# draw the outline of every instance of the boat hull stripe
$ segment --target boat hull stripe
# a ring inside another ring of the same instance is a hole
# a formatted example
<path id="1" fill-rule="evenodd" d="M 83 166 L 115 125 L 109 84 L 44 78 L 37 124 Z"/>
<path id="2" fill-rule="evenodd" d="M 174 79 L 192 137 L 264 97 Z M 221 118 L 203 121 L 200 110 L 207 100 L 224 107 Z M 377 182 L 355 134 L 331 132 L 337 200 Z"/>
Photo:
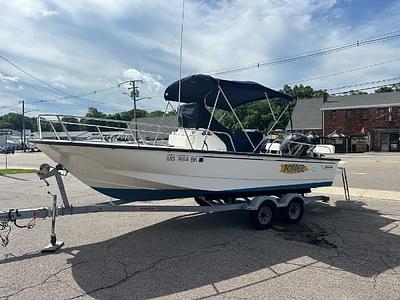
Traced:
<path id="1" fill-rule="evenodd" d="M 282 185 L 278 186 L 247 189 L 240 189 L 221 191 L 193 190 L 195 189 L 159 189 L 155 190 L 147 189 L 123 189 L 115 188 L 93 187 L 92 188 L 101 193 L 114 198 L 126 201 L 137 201 L 160 200 L 201 196 L 220 196 L 220 197 L 233 195 L 248 196 L 252 196 L 272 193 L 284 193 L 307 190 L 308 189 L 332 185 L 332 181 L 326 182 L 319 182 L 307 184 Z"/>

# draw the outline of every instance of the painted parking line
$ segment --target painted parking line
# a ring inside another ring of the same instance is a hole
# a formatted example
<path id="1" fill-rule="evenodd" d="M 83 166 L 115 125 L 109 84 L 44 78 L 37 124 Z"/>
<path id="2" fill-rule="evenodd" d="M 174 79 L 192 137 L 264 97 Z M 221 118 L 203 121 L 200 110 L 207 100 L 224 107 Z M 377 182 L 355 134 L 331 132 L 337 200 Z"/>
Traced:
<path id="1" fill-rule="evenodd" d="M 366 175 L 369 173 L 361 172 L 352 172 L 354 173 L 349 173 L 349 175 Z"/>

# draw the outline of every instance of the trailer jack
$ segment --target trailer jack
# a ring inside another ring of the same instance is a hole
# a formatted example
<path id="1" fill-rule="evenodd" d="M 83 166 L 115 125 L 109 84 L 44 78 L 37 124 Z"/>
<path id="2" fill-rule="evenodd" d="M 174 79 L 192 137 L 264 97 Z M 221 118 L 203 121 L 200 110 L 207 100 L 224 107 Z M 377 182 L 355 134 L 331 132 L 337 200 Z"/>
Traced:
<path id="1" fill-rule="evenodd" d="M 64 242 L 62 241 L 57 241 L 57 239 L 55 231 L 56 220 L 57 212 L 57 195 L 56 195 L 49 192 L 47 193 L 51 194 L 53 200 L 51 212 L 51 226 L 50 243 L 40 251 L 43 253 L 51 253 L 56 251 L 61 248 L 64 244 Z"/>

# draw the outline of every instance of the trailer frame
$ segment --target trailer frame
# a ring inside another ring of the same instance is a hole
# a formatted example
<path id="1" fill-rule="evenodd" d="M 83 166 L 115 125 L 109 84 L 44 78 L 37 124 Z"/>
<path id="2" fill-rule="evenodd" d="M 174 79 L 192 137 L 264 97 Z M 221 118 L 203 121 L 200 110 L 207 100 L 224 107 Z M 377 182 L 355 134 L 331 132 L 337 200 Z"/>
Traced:
<path id="1" fill-rule="evenodd" d="M 283 194 L 279 196 L 273 195 L 265 195 L 246 198 L 236 203 L 222 203 L 217 204 L 209 202 L 209 205 L 199 206 L 155 205 L 117 205 L 111 201 L 107 204 L 86 205 L 74 206 L 70 204 L 65 188 L 62 177 L 68 173 L 60 164 L 53 167 L 47 164 L 42 164 L 37 175 L 49 186 L 47 179 L 54 176 L 56 181 L 63 205 L 58 207 L 58 196 L 49 192 L 47 193 L 52 196 L 52 207 L 43 207 L 19 209 L 10 209 L 7 211 L 0 211 L 0 222 L 4 228 L 9 226 L 9 222 L 14 223 L 15 227 L 32 229 L 35 219 L 40 219 L 51 218 L 50 242 L 46 247 L 42 249 L 42 252 L 47 253 L 55 252 L 64 245 L 64 241 L 58 241 L 55 230 L 57 217 L 62 216 L 107 212 L 190 212 L 207 213 L 222 212 L 240 210 L 245 210 L 249 211 L 250 220 L 254 227 L 258 229 L 264 229 L 268 228 L 275 222 L 278 211 L 286 213 L 285 219 L 291 223 L 298 222 L 302 217 L 305 205 L 311 202 L 317 201 L 328 202 L 330 197 L 322 196 L 309 196 L 307 197 L 303 194 L 291 192 Z M 300 215 L 292 212 L 292 218 L 289 214 L 290 212 L 290 205 L 295 203 Z M 16 220 L 30 219 L 34 220 L 24 226 L 18 225 Z M 8 245 L 8 235 L 3 239 L 3 244 Z"/>

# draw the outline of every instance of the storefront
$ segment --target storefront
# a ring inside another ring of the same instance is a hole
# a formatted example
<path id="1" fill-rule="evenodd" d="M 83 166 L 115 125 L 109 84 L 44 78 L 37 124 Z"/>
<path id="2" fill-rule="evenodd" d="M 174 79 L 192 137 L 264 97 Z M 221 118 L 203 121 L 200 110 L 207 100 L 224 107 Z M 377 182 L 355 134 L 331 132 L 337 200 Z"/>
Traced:
<path id="1" fill-rule="evenodd" d="M 381 133 L 380 145 L 380 149 L 381 151 L 398 152 L 400 151 L 400 130 L 399 132 L 395 132 Z"/>
<path id="2" fill-rule="evenodd" d="M 368 135 L 352 135 L 350 138 L 350 143 L 349 152 L 356 153 L 360 153 L 370 151 L 370 140 Z"/>

